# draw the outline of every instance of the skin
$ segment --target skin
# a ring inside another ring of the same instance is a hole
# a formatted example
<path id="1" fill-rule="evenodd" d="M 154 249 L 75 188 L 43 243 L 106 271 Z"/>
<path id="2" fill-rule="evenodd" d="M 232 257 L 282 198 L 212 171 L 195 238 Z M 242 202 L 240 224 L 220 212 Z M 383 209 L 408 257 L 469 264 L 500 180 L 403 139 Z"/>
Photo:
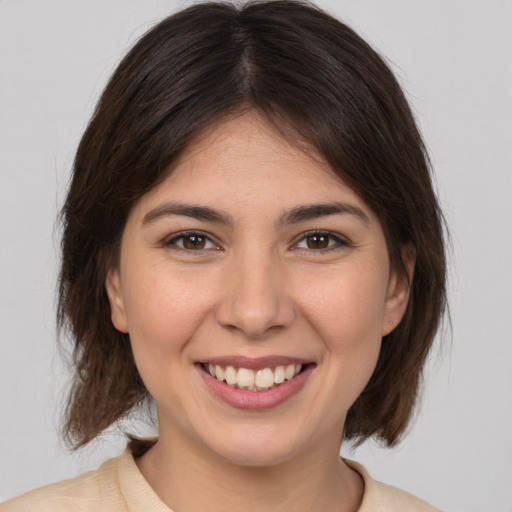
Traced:
<path id="1" fill-rule="evenodd" d="M 171 174 L 136 203 L 129 216 L 122 238 L 119 266 L 111 270 L 106 284 L 115 328 L 129 333 L 138 370 L 159 410 L 159 442 L 136 463 L 147 480 L 166 505 L 178 511 L 318 510 L 356 511 L 362 498 L 363 480 L 338 457 L 346 413 L 366 385 L 376 365 L 382 337 L 402 320 L 410 290 L 402 275 L 391 270 L 382 227 L 374 212 L 320 161 L 287 142 L 265 121 L 254 112 L 218 123 L 189 147 L 174 165 Z M 277 355 L 302 358 L 316 365 L 301 389 L 278 407 L 250 412 L 223 403 L 205 384 L 196 363 L 226 355 L 260 357 Z M 187 215 L 162 214 L 162 206 L 171 202 L 198 205 L 221 212 L 229 223 L 194 218 Z M 342 203 L 363 214 L 337 213 L 300 220 L 286 218 L 286 212 L 314 204 Z M 194 230 L 209 238 L 200 239 L 179 238 L 180 232 Z"/>

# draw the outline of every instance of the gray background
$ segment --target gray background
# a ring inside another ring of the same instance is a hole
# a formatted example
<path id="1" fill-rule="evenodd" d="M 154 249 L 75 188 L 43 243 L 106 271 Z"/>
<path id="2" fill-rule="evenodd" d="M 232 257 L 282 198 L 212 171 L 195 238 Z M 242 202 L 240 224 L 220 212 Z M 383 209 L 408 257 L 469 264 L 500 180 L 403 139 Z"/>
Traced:
<path id="1" fill-rule="evenodd" d="M 363 462 L 376 478 L 411 491 L 441 508 L 454 511 L 512 512 L 512 89 L 512 2 L 508 0 L 375 0 L 321 1 L 317 3 L 348 22 L 388 57 L 410 98 L 431 152 L 439 192 L 452 233 L 450 298 L 454 333 L 429 363 L 422 406 L 409 436 L 397 449 L 389 451 L 370 443 L 353 452 L 343 449 L 344 454 Z M 0 501 L 41 485 L 80 473 L 122 450 L 122 439 L 112 435 L 73 456 L 58 439 L 59 416 L 68 376 L 55 343 L 54 303 L 59 237 L 55 222 L 57 210 L 62 203 L 74 150 L 105 81 L 131 42 L 162 17 L 188 2 L 145 0 L 52 0 L 0 0 L 0 332 Z"/>

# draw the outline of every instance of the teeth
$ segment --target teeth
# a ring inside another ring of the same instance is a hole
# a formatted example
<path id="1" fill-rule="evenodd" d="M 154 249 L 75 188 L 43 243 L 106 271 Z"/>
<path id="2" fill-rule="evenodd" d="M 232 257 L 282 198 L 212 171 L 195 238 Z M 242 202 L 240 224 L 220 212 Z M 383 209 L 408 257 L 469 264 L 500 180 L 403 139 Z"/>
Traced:
<path id="1" fill-rule="evenodd" d="M 274 371 L 274 382 L 277 384 L 281 383 L 285 381 L 285 367 L 283 366 L 278 366 Z"/>
<path id="2" fill-rule="evenodd" d="M 231 385 L 235 385 L 237 381 L 237 372 L 233 366 L 227 366 L 226 371 L 226 380 L 227 384 Z"/>
<path id="3" fill-rule="evenodd" d="M 244 368 L 240 368 L 238 372 L 237 383 L 240 388 L 247 387 L 253 387 L 255 382 L 255 374 L 252 370 Z"/>
<path id="4" fill-rule="evenodd" d="M 225 371 L 221 366 L 217 365 L 215 367 L 215 375 L 217 379 L 217 380 L 221 381 L 225 380 Z"/>
<path id="5" fill-rule="evenodd" d="M 295 365 L 291 364 L 289 365 L 287 365 L 285 369 L 285 379 L 288 380 L 292 379 L 294 377 L 295 373 L 295 369 L 296 369 Z"/>
<path id="6" fill-rule="evenodd" d="M 256 391 L 272 389 L 275 385 L 283 383 L 286 380 L 290 380 L 296 376 L 302 369 L 302 364 L 293 364 L 277 366 L 273 369 L 268 367 L 255 371 L 245 368 L 236 368 L 232 366 L 223 367 L 219 365 L 208 364 L 207 368 L 210 375 L 220 381 L 224 381 L 231 386 L 243 389 Z"/>
<path id="7" fill-rule="evenodd" d="M 255 379 L 255 386 L 259 388 L 268 388 L 274 385 L 274 374 L 270 368 L 265 368 L 256 372 Z"/>

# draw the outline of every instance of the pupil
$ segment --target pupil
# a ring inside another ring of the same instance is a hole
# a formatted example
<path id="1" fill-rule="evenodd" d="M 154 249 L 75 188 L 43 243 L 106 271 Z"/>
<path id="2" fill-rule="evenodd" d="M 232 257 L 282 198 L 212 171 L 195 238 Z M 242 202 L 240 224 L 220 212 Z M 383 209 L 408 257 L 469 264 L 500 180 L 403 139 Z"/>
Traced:
<path id="1" fill-rule="evenodd" d="M 327 236 L 323 235 L 313 235 L 308 238 L 308 247 L 312 249 L 323 249 L 328 247 L 329 240 Z"/>
<path id="2" fill-rule="evenodd" d="M 187 249 L 203 249 L 205 244 L 205 240 L 204 237 L 200 236 L 189 236 L 184 239 L 184 244 Z"/>

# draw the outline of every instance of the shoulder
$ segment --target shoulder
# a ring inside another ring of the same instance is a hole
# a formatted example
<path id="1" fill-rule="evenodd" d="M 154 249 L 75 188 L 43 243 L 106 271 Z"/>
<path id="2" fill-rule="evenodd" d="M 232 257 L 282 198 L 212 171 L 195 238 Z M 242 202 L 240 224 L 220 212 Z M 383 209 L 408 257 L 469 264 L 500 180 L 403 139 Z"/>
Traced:
<path id="1" fill-rule="evenodd" d="M 107 510 L 111 512 L 125 511 L 124 507 L 117 506 L 118 501 L 121 505 L 123 501 L 117 482 L 117 470 L 118 462 L 125 454 L 119 457 L 108 460 L 98 469 L 84 474 L 75 478 L 49 485 L 29 492 L 0 505 L 0 512 L 83 512 Z"/>
<path id="2" fill-rule="evenodd" d="M 349 460 L 345 460 L 346 464 L 360 474 L 364 481 L 365 488 L 362 502 L 358 512 L 440 512 L 440 510 L 411 494 L 394 487 L 375 480 L 371 477 L 364 467 L 357 463 Z"/>

